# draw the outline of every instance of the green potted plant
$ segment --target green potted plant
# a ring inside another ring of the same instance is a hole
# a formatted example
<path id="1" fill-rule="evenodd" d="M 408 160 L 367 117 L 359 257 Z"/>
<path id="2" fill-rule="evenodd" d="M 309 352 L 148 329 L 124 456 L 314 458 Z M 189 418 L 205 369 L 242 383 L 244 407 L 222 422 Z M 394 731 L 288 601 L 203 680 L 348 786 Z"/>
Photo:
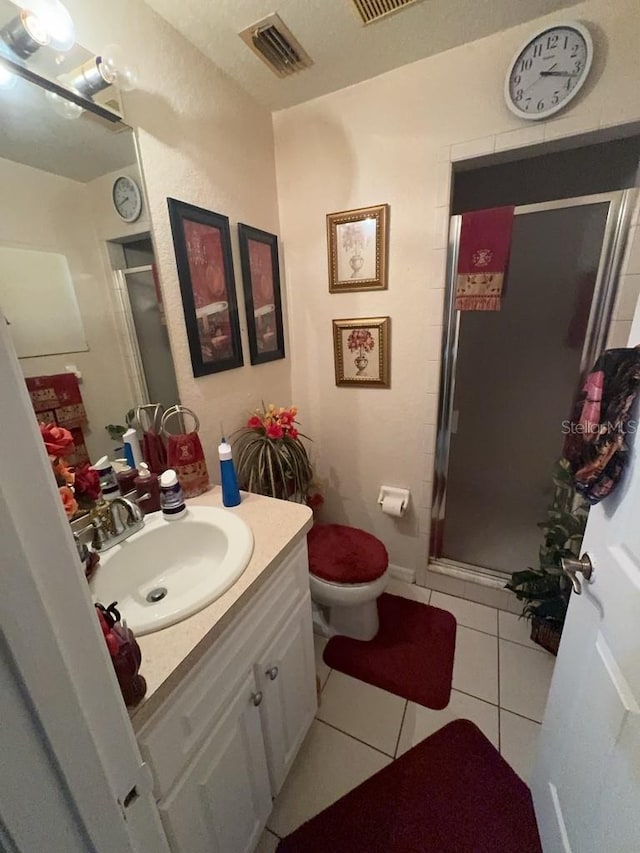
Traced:
<path id="1" fill-rule="evenodd" d="M 318 495 L 310 495 L 313 473 L 306 449 L 301 440 L 302 436 L 296 426 L 297 407 L 277 408 L 273 403 L 265 408 L 264 403 L 249 419 L 247 425 L 234 434 L 234 455 L 240 488 L 252 492 L 276 498 L 308 503 L 312 506 L 318 503 Z"/>
<path id="2" fill-rule="evenodd" d="M 544 540 L 539 552 L 540 567 L 513 572 L 511 582 L 506 585 L 524 603 L 523 616 L 532 622 L 531 638 L 553 654 L 557 652 L 571 592 L 571 582 L 563 573 L 560 560 L 564 557 L 579 555 L 589 509 L 588 503 L 576 492 L 567 459 L 561 459 L 556 464 L 553 474 L 554 491 L 547 513 L 547 520 L 538 525 L 545 531 Z"/>

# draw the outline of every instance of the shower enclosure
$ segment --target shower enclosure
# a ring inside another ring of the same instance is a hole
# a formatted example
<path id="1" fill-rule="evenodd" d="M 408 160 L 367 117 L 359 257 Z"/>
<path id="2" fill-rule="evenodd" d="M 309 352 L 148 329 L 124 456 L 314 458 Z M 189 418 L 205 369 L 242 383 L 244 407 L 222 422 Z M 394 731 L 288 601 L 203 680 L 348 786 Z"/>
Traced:
<path id="1" fill-rule="evenodd" d="M 544 519 L 552 488 L 551 475 L 554 463 L 562 454 L 565 433 L 580 379 L 604 348 L 615 297 L 615 286 L 635 190 L 516 207 L 510 261 L 500 312 L 458 312 L 453 308 L 461 216 L 451 219 L 445 309 L 445 330 L 431 531 L 430 568 L 501 587 L 512 571 L 537 566 L 541 534 L 538 523 Z"/>

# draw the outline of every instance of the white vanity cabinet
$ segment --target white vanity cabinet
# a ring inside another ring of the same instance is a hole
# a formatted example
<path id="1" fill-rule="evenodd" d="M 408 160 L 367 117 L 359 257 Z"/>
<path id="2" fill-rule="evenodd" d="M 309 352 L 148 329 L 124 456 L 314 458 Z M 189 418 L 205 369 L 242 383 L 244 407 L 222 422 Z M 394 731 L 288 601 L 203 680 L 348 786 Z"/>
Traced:
<path id="1" fill-rule="evenodd" d="M 314 716 L 317 704 L 306 540 L 302 540 L 279 565 L 265 585 L 229 623 L 192 670 L 182 679 L 137 735 L 143 755 L 153 771 L 155 796 L 170 845 L 174 853 L 249 853 L 254 850 L 270 812 L 273 799 L 281 787 Z"/>

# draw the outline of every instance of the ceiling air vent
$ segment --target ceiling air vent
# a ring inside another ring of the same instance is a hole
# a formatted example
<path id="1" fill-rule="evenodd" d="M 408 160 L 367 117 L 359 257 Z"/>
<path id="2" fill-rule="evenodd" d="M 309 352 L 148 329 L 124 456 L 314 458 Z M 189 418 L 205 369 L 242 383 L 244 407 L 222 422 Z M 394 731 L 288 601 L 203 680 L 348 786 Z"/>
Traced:
<path id="1" fill-rule="evenodd" d="M 421 1 L 419 0 L 352 0 L 364 24 L 372 23 L 379 20 L 404 8 Z"/>
<path id="2" fill-rule="evenodd" d="M 242 31 L 239 35 L 245 42 L 270 68 L 278 77 L 285 77 L 303 70 L 313 64 L 312 60 L 282 21 L 276 13 L 265 18 Z"/>

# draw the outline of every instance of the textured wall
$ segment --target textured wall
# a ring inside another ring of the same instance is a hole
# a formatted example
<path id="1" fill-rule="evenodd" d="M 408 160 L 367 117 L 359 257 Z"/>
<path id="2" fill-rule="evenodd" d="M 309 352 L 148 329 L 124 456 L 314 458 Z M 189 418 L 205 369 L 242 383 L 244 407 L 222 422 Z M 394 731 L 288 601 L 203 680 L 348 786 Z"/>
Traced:
<path id="1" fill-rule="evenodd" d="M 557 14 L 404 67 L 352 87 L 274 115 L 280 215 L 289 287 L 294 395 L 301 408 L 306 432 L 314 437 L 319 468 L 328 485 L 327 518 L 358 524 L 380 536 L 388 546 L 392 562 L 425 573 L 432 483 L 451 169 L 453 162 L 561 138 L 640 118 L 640 55 L 637 50 L 640 25 L 636 0 L 593 0 L 568 9 L 562 17 L 587 21 L 596 42 L 596 57 L 590 80 L 573 106 L 560 117 L 531 125 L 520 121 L 505 108 L 502 91 L 504 75 L 516 49 L 537 24 L 558 19 Z M 385 202 L 391 204 L 389 291 L 330 295 L 327 291 L 325 213 Z M 331 318 L 379 316 L 392 316 L 392 390 L 336 388 L 334 383 Z M 410 487 L 415 502 L 412 514 L 399 522 L 382 515 L 376 503 L 380 483 Z M 444 589 L 462 594 L 461 585 Z"/>
<path id="2" fill-rule="evenodd" d="M 212 477 L 218 478 L 217 447 L 221 419 L 229 433 L 260 400 L 289 402 L 291 394 L 289 359 L 255 367 L 248 366 L 248 350 L 235 222 L 240 221 L 278 234 L 278 224 L 272 123 L 270 115 L 227 78 L 207 59 L 142 2 L 115 0 L 107 4 L 93 0 L 71 0 L 67 4 L 77 24 L 79 43 L 98 53 L 109 42 L 119 42 L 136 61 L 140 74 L 139 88 L 125 97 L 126 119 L 137 132 L 170 337 L 182 403 L 195 409 L 201 418 L 201 431 Z M 192 374 L 166 203 L 167 195 L 228 215 L 231 222 L 234 262 L 245 357 L 245 367 L 195 380 Z"/>

